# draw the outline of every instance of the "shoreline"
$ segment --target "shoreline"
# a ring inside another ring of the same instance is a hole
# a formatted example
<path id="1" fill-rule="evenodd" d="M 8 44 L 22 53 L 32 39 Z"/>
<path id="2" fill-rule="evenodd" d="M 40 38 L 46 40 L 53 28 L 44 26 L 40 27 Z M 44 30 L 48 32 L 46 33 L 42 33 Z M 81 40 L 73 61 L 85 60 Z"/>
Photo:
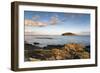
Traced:
<path id="1" fill-rule="evenodd" d="M 43 47 L 43 48 L 36 45 L 28 44 L 30 43 L 25 42 L 25 46 L 24 44 L 25 48 L 25 52 L 24 50 L 25 54 L 24 53 L 25 58 L 25 61 L 42 61 L 46 60 L 44 61 L 49 60 L 60 60 L 75 59 L 86 59 L 90 58 L 90 46 L 88 45 L 89 46 L 85 46 L 82 44 L 72 43 L 61 45 L 48 45 L 45 47 Z M 89 48 L 88 50 L 86 49 Z"/>

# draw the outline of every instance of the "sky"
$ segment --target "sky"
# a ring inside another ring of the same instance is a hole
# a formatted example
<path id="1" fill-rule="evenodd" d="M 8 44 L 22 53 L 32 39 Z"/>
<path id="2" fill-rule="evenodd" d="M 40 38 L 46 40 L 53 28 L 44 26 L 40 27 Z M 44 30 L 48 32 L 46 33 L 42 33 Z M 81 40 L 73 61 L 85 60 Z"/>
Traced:
<path id="1" fill-rule="evenodd" d="M 50 12 L 34 11 L 24 11 L 24 17 L 25 33 L 27 36 L 28 34 L 35 35 L 60 35 L 64 33 L 68 32 L 84 35 L 89 35 L 90 31 L 90 14 L 76 13 L 69 13 L 65 12 L 67 13 L 61 12 Z"/>

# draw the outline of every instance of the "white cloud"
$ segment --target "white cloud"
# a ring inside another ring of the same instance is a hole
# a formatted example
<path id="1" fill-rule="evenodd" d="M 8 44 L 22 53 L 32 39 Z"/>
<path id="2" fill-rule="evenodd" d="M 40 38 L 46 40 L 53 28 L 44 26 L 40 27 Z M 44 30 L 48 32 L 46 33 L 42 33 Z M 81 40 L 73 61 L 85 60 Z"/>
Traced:
<path id="1" fill-rule="evenodd" d="M 34 17 L 33 15 L 32 20 L 36 20 L 35 21 L 39 19 L 41 17 L 37 15 L 35 16 Z"/>
<path id="2" fill-rule="evenodd" d="M 48 24 L 46 22 L 34 21 L 33 21 L 29 19 L 25 19 L 24 23 L 25 21 L 25 26 L 38 26 L 43 27 L 41 26 L 46 26 Z"/>
<path id="3" fill-rule="evenodd" d="M 60 21 L 57 15 L 53 16 L 52 16 L 49 23 L 53 25 L 58 24 Z"/>

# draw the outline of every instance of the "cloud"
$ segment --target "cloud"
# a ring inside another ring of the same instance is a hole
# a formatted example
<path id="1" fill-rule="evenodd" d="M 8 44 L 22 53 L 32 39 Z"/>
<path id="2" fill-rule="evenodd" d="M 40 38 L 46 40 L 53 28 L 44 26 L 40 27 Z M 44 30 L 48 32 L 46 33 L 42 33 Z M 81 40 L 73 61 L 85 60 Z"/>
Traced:
<path id="1" fill-rule="evenodd" d="M 33 16 L 32 19 L 33 20 L 35 21 L 39 19 L 41 17 L 37 15 L 35 16 Z"/>
<path id="2" fill-rule="evenodd" d="M 49 24 L 54 25 L 55 25 L 59 23 L 60 24 L 65 22 L 69 19 L 65 18 L 59 18 L 59 16 L 57 15 L 53 16 L 52 16 L 50 20 Z"/>
<path id="3" fill-rule="evenodd" d="M 29 19 L 25 19 L 24 23 L 25 21 L 25 26 L 40 26 L 40 27 L 48 25 L 46 24 L 48 23 L 37 21 L 33 21 Z"/>
<path id="4" fill-rule="evenodd" d="M 57 15 L 53 16 L 52 16 L 49 23 L 53 25 L 58 24 L 60 21 Z"/>
<path id="5" fill-rule="evenodd" d="M 50 17 L 50 20 L 49 18 L 48 22 L 39 21 L 40 17 L 41 16 L 33 16 L 32 19 L 25 19 L 25 20 L 24 23 L 25 21 L 25 26 L 40 26 L 41 27 L 49 25 L 54 25 L 65 22 L 67 20 L 65 18 L 61 19 L 60 19 L 58 15 L 55 14 L 54 16 Z"/>

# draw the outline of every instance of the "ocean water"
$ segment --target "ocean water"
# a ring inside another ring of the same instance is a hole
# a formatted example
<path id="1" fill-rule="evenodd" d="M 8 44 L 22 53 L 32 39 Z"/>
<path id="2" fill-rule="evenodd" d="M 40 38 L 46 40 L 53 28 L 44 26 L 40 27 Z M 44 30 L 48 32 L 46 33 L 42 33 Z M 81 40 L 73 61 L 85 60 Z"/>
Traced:
<path id="1" fill-rule="evenodd" d="M 25 41 L 29 43 L 29 44 L 33 44 L 34 46 L 34 43 L 40 43 L 36 45 L 40 47 L 44 47 L 48 45 L 63 45 L 69 43 L 77 43 L 84 44 L 86 46 L 90 45 L 90 36 L 89 35 L 85 36 L 68 36 L 54 35 L 38 35 L 32 36 L 34 35 L 30 36 L 32 35 L 25 35 Z"/>

